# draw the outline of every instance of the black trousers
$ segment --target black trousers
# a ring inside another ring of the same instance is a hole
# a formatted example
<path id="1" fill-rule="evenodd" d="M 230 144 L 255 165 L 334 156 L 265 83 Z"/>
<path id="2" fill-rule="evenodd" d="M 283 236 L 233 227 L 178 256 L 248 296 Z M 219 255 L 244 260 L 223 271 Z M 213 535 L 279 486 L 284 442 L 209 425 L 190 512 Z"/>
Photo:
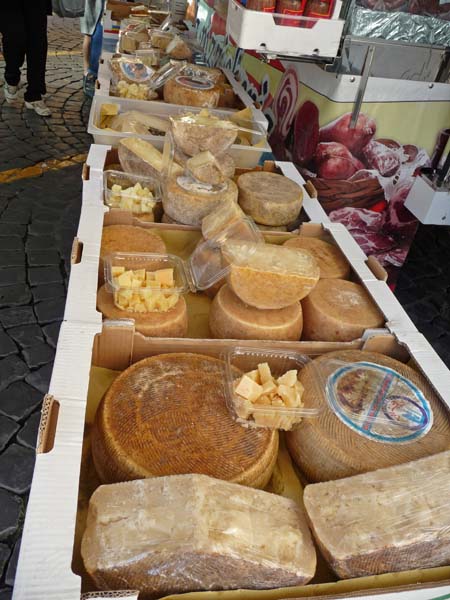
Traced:
<path id="1" fill-rule="evenodd" d="M 45 76 L 47 52 L 47 0 L 10 0 L 6 1 L 0 0 L 1 5 L 0 12 L 0 31 L 2 35 L 3 52 L 6 64 L 5 71 L 5 80 L 10 85 L 18 85 L 21 75 L 20 71 L 24 63 L 25 57 L 27 61 L 27 81 L 28 85 L 24 97 L 26 101 L 33 101 L 40 100 L 42 95 L 46 93 Z"/>

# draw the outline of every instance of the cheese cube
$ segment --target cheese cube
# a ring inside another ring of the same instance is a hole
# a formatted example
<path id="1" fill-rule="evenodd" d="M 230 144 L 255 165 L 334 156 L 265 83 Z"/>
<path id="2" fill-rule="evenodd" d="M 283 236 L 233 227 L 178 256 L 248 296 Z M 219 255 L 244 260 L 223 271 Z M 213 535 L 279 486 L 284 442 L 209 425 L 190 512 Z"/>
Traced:
<path id="1" fill-rule="evenodd" d="M 146 277 L 146 273 L 145 269 L 134 270 L 134 277 L 140 280 L 140 281 L 144 281 Z"/>
<path id="2" fill-rule="evenodd" d="M 277 383 L 292 387 L 294 386 L 297 380 L 297 370 L 289 370 L 283 375 L 277 379 Z"/>
<path id="3" fill-rule="evenodd" d="M 173 272 L 173 268 L 169 268 L 165 269 L 161 269 L 155 272 L 155 280 L 160 283 L 162 287 L 173 287 L 174 283 Z"/>
<path id="4" fill-rule="evenodd" d="M 155 272 L 151 271 L 147 271 L 146 274 L 146 281 L 149 282 L 149 281 L 153 282 L 155 279 Z"/>
<path id="5" fill-rule="evenodd" d="M 269 395 L 264 394 L 257 398 L 257 399 L 254 403 L 259 405 L 263 405 L 270 406 L 271 404 L 271 399 Z"/>
<path id="6" fill-rule="evenodd" d="M 160 293 L 156 295 L 156 300 L 155 305 L 156 309 L 161 311 L 164 312 L 168 310 L 168 305 L 167 300 L 164 296 L 164 295 Z"/>
<path id="7" fill-rule="evenodd" d="M 295 383 L 295 387 L 297 391 L 299 394 L 300 398 L 301 398 L 304 392 L 304 387 L 300 381 L 298 379 Z"/>
<path id="8" fill-rule="evenodd" d="M 179 298 L 178 294 L 171 294 L 171 295 L 167 297 L 167 303 L 168 309 L 169 309 L 175 306 L 177 303 L 179 299 Z"/>
<path id="9" fill-rule="evenodd" d="M 262 394 L 262 386 L 258 384 L 246 375 L 244 375 L 241 379 L 236 387 L 235 392 L 239 395 L 251 402 L 255 402 Z"/>
<path id="10" fill-rule="evenodd" d="M 278 386 L 278 393 L 284 402 L 286 406 L 291 408 L 296 406 L 297 397 L 297 393 L 295 388 L 282 384 Z"/>
<path id="11" fill-rule="evenodd" d="M 261 383 L 258 368 L 247 373 L 245 374 L 254 381 L 259 384 Z"/>
<path id="12" fill-rule="evenodd" d="M 258 372 L 259 370 L 261 384 L 263 384 L 269 381 L 273 380 L 270 368 L 268 364 L 269 363 L 262 363 L 258 365 Z"/>
<path id="13" fill-rule="evenodd" d="M 125 272 L 125 267 L 121 266 L 113 266 L 111 270 L 112 275 L 113 277 L 117 277 Z"/>
<path id="14" fill-rule="evenodd" d="M 263 393 L 265 394 L 269 394 L 272 392 L 276 392 L 277 388 L 277 386 L 273 380 L 271 380 L 265 382 L 262 387 L 263 387 Z"/>
<path id="15" fill-rule="evenodd" d="M 122 288 L 131 288 L 132 286 L 132 272 L 130 271 L 126 271 L 120 275 L 117 279 L 117 281 L 118 285 Z"/>

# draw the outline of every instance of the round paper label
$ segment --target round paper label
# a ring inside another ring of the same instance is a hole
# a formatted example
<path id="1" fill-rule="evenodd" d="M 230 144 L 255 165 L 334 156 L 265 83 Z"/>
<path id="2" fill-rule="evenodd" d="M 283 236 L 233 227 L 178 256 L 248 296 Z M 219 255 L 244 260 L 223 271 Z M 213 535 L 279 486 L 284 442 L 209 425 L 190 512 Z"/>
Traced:
<path id="1" fill-rule="evenodd" d="M 326 386 L 326 394 L 331 409 L 342 422 L 357 433 L 374 441 L 386 443 L 406 443 L 411 442 L 425 435 L 432 427 L 433 415 L 429 403 L 419 389 L 410 381 L 392 369 L 368 362 L 361 362 L 343 366 L 332 373 L 328 378 Z"/>
<path id="2" fill-rule="evenodd" d="M 214 83 L 210 79 L 201 77 L 185 75 L 181 75 L 176 77 L 176 81 L 181 85 L 188 88 L 198 90 L 209 90 L 214 88 Z"/>
<path id="3" fill-rule="evenodd" d="M 137 83 L 141 83 L 147 81 L 151 78 L 152 72 L 147 66 L 142 63 L 122 62 L 120 65 L 122 73 L 131 81 Z"/>

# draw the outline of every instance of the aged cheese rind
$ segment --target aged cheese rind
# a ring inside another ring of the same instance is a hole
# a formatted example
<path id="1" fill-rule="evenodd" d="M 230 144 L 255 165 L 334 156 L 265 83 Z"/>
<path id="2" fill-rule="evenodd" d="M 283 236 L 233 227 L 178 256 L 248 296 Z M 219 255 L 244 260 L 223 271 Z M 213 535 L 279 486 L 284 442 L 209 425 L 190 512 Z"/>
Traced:
<path id="1" fill-rule="evenodd" d="M 345 579 L 413 569 L 424 569 L 446 565 L 450 562 L 450 510 L 448 504 L 450 489 L 450 451 L 411 462 L 340 480 L 305 486 L 304 501 L 315 538 L 324 556 L 339 577 Z"/>
<path id="2" fill-rule="evenodd" d="M 304 340 L 327 341 L 351 341 L 360 338 L 366 329 L 382 327 L 384 323 L 384 317 L 372 300 L 364 287 L 356 283 L 339 279 L 325 279 L 319 281 L 316 287 L 302 302 L 305 323 L 303 333 Z"/>
<path id="3" fill-rule="evenodd" d="M 148 337 L 186 337 L 188 326 L 188 320 L 186 302 L 182 295 L 175 306 L 166 312 L 160 312 L 156 311 L 144 313 L 139 313 L 120 309 L 114 303 L 114 299 L 113 294 L 106 289 L 106 285 L 102 285 L 97 294 L 97 307 L 106 319 L 132 319 L 135 323 L 136 331 Z"/>
<path id="4" fill-rule="evenodd" d="M 234 422 L 227 409 L 223 386 L 224 362 L 213 358 L 196 354 L 174 353 L 150 357 L 134 364 L 118 377 L 105 395 L 97 411 L 92 442 L 92 452 L 95 466 L 101 480 L 109 483 L 148 477 L 187 473 L 201 473 L 253 487 L 263 487 L 268 482 L 275 464 L 279 438 L 271 432 L 249 432 Z"/>
<path id="5" fill-rule="evenodd" d="M 224 184 L 224 190 L 216 192 L 209 191 L 205 186 L 197 186 L 197 191 L 189 191 L 183 188 L 180 184 L 180 179 L 176 176 L 168 179 L 165 184 L 165 191 L 162 202 L 165 213 L 177 222 L 187 225 L 201 225 L 202 219 L 224 202 L 237 200 L 237 188 L 235 183 L 231 179 Z M 195 189 L 194 182 L 191 190 Z"/>
<path id="6" fill-rule="evenodd" d="M 298 341 L 301 336 L 303 321 L 301 306 L 300 302 L 285 308 L 274 310 L 260 310 L 244 304 L 231 290 L 229 286 L 224 284 L 216 295 L 210 307 L 209 322 L 211 333 L 214 338 L 225 339 L 283 340 L 292 341 Z"/>
<path id="7" fill-rule="evenodd" d="M 164 101 L 173 104 L 197 107 L 205 107 L 214 108 L 218 106 L 220 98 L 220 86 L 215 85 L 210 89 L 197 89 L 183 85 L 179 82 L 177 77 L 175 77 L 166 82 L 163 89 L 163 93 Z"/>
<path id="8" fill-rule="evenodd" d="M 319 239 L 300 235 L 285 241 L 284 246 L 295 248 L 300 248 L 309 251 L 317 260 L 320 270 L 320 279 L 347 279 L 350 275 L 350 265 L 346 258 L 338 247 Z"/>
<path id="9" fill-rule="evenodd" d="M 312 255 L 307 251 L 269 244 L 257 244 L 231 240 L 224 245 L 222 251 L 225 259 L 231 265 L 227 280 L 233 292 L 245 303 L 260 309 L 276 309 L 290 306 L 302 299 L 311 291 L 318 282 L 320 273 L 317 263 Z"/>
<path id="10" fill-rule="evenodd" d="M 248 214 L 259 224 L 273 226 L 280 226 L 289 224 L 297 218 L 301 210 L 303 195 L 301 187 L 287 177 L 278 174 L 259 171 L 243 173 L 237 180 L 239 192 L 239 203 L 244 211 Z"/>
<path id="11" fill-rule="evenodd" d="M 316 565 L 316 555 L 303 511 L 298 504 L 290 499 L 196 474 L 150 479 L 99 487 L 90 499 L 86 530 L 83 538 L 81 551 L 86 569 L 100 589 L 138 589 L 141 597 L 148 600 L 170 594 L 204 590 L 245 588 L 250 589 L 266 589 L 305 584 L 313 577 Z"/>
<path id="12" fill-rule="evenodd" d="M 288 433 L 286 437 L 288 448 L 293 459 L 310 482 L 328 481 L 403 463 L 450 449 L 450 423 L 447 411 L 426 379 L 419 373 L 403 363 L 381 354 L 363 351 L 349 350 L 324 354 L 305 366 L 300 373 L 299 378 L 305 389 L 302 399 L 306 408 L 316 406 L 319 392 L 318 373 L 321 363 L 330 361 L 357 362 L 366 361 L 390 368 L 404 376 L 421 390 L 429 403 L 433 414 L 433 425 L 428 433 L 412 442 L 404 444 L 381 443 L 370 439 L 361 435 L 346 425 L 326 405 L 315 419 L 305 419 L 296 430 Z"/>

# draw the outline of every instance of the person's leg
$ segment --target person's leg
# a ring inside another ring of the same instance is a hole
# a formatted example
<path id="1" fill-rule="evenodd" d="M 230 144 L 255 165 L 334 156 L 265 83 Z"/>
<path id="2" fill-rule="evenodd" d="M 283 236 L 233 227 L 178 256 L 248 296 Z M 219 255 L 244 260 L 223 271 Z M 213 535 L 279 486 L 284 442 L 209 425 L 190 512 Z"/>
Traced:
<path id="1" fill-rule="evenodd" d="M 85 34 L 83 40 L 83 64 L 84 72 L 85 76 L 88 73 L 89 69 L 90 62 L 91 40 L 91 36 Z"/>
<path id="2" fill-rule="evenodd" d="M 47 53 L 47 24 L 46 3 L 42 0 L 33 0 L 33 2 L 25 1 L 25 21 L 27 41 L 26 46 L 27 70 L 27 78 L 28 86 L 24 96 L 25 102 L 32 102 L 41 100 L 42 95 L 46 93 L 45 77 Z"/>
<path id="3" fill-rule="evenodd" d="M 24 63 L 26 47 L 26 35 L 23 0 L 17 0 L 9 4 L 9 6 L 2 8 L 2 17 L 0 20 L 0 30 L 2 34 L 2 43 L 5 62 L 5 81 L 10 86 L 17 86 L 20 81 L 20 70 Z"/>
<path id="4" fill-rule="evenodd" d="M 93 34 L 91 39 L 90 58 L 88 68 L 89 72 L 97 78 L 98 74 L 99 63 L 102 50 L 103 34 L 103 27 L 100 19 L 97 23 Z"/>

